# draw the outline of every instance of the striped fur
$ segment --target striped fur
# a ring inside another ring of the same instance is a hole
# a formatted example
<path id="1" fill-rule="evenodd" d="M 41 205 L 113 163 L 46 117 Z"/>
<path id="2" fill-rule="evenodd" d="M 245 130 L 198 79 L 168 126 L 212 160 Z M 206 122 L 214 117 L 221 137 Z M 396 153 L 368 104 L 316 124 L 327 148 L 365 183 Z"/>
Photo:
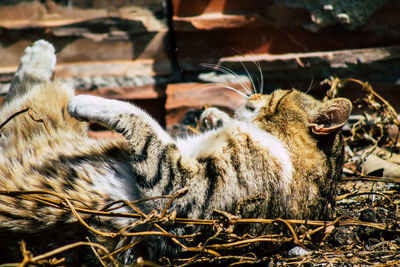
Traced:
<path id="1" fill-rule="evenodd" d="M 270 95 L 251 95 L 246 104 L 237 110 L 234 119 L 212 107 L 202 115 L 201 121 L 204 132 L 197 136 L 174 140 L 145 112 L 136 106 L 124 102 L 85 95 L 73 96 L 73 91 L 68 86 L 49 80 L 55 64 L 54 47 L 44 41 L 39 41 L 26 50 L 12 84 L 11 91 L 0 112 L 1 122 L 17 111 L 30 107 L 36 115 L 48 123 L 50 134 L 42 123 L 33 121 L 26 112 L 9 122 L 3 130 L 0 142 L 0 190 L 45 190 L 58 193 L 71 199 L 76 207 L 99 209 L 113 201 L 121 199 L 131 200 L 174 193 L 183 188 L 188 188 L 188 192 L 173 202 L 170 210 L 175 210 L 180 217 L 209 218 L 214 210 L 222 210 L 242 217 L 323 218 L 332 212 L 337 183 L 340 178 L 343 159 L 343 141 L 339 130 L 348 117 L 352 105 L 345 99 L 337 99 L 332 102 L 322 103 L 303 93 L 295 90 L 278 90 Z M 0 249 L 15 248 L 17 240 L 41 233 L 51 233 L 67 225 L 64 236 L 52 235 L 50 244 L 43 246 L 35 242 L 27 245 L 39 251 L 60 245 L 72 240 L 84 240 L 89 233 L 83 230 L 69 212 L 29 201 L 0 196 L 0 237 L 12 235 L 16 237 L 4 245 Z M 142 249 L 125 252 L 123 261 L 129 262 L 139 255 L 153 259 L 166 255 L 176 255 L 180 250 L 165 239 L 157 237 L 148 237 L 142 243 Z M 87 121 L 102 124 L 121 133 L 125 138 L 109 140 L 94 140 L 87 136 Z M 95 228 L 118 229 L 134 221 L 120 218 L 96 218 L 82 215 Z M 111 250 L 131 240 L 108 240 L 100 240 Z M 142 207 L 147 211 L 164 208 L 165 201 L 157 201 Z M 171 233 L 187 233 L 188 229 L 177 227 L 170 228 Z M 241 230 L 251 233 L 257 231 L 250 226 Z M 261 196 L 257 202 L 245 202 L 256 196 Z M 9 259 L 15 259 L 19 256 L 9 254 Z"/>

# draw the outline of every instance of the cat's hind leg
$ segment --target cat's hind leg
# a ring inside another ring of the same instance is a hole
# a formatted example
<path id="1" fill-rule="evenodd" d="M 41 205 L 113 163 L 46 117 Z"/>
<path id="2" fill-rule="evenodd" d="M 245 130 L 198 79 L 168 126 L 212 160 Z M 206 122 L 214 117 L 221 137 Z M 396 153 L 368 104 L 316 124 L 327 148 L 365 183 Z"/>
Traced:
<path id="1" fill-rule="evenodd" d="M 56 62 L 56 57 L 55 50 L 52 44 L 44 40 L 35 41 L 32 46 L 26 48 L 20 62 L 20 64 L 13 78 L 8 95 L 0 110 L 0 123 L 20 112 L 25 113 L 7 123 L 7 127 L 10 135 L 17 136 L 20 134 L 27 138 L 31 138 L 35 134 L 41 135 L 45 130 L 45 135 L 58 129 L 67 132 L 75 132 L 79 134 L 87 134 L 87 124 L 78 121 L 70 117 L 66 111 L 66 106 L 69 100 L 74 94 L 74 89 L 66 84 L 59 81 L 51 82 L 51 77 L 54 71 Z M 45 121 L 47 126 L 52 130 L 48 130 L 35 120 Z"/>
<path id="2" fill-rule="evenodd" d="M 52 44 L 44 40 L 35 41 L 32 46 L 26 48 L 22 57 L 18 68 L 13 78 L 8 95 L 5 101 L 7 102 L 11 101 L 14 97 L 23 95 L 25 93 L 36 85 L 50 81 L 52 75 L 55 67 L 56 61 L 55 49 Z"/>

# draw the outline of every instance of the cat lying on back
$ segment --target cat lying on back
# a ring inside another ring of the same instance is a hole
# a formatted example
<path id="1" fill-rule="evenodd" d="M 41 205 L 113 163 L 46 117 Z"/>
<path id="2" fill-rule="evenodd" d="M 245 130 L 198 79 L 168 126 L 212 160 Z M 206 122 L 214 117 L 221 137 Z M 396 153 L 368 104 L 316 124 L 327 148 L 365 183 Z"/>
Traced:
<path id="1" fill-rule="evenodd" d="M 210 218 L 213 210 L 225 211 L 243 218 L 271 218 L 324 219 L 332 214 L 337 184 L 341 177 L 343 158 L 343 140 L 340 130 L 350 116 L 351 104 L 347 99 L 339 98 L 323 103 L 298 90 L 278 90 L 269 95 L 255 94 L 248 97 L 247 103 L 237 110 L 233 119 L 218 109 L 208 108 L 201 117 L 202 128 L 208 130 L 196 136 L 174 141 L 148 114 L 135 106 L 124 102 L 86 95 L 74 96 L 74 90 L 63 84 L 50 81 L 56 60 L 53 46 L 42 39 L 26 49 L 14 78 L 7 98 L 0 111 L 0 123 L 19 111 L 30 107 L 35 116 L 47 122 L 48 131 L 43 123 L 35 122 L 26 112 L 12 119 L 2 130 L 0 141 L 0 191 L 47 190 L 68 197 L 77 208 L 101 209 L 113 201 L 123 199 L 131 201 L 148 197 L 173 194 L 185 187 L 187 192 L 174 201 L 170 209 L 177 211 L 177 217 Z M 88 239 L 100 242 L 112 251 L 135 240 L 124 238 L 99 238 L 81 225 L 70 211 L 31 201 L 0 195 L 0 262 L 21 260 L 18 241 L 25 239 L 28 249 L 36 255 L 61 245 Z M 150 235 L 141 242 L 140 249 L 135 247 L 122 254 L 122 262 L 130 262 L 139 256 L 155 260 L 162 256 L 177 255 L 181 249 L 164 238 Z M 119 229 L 134 222 L 134 219 L 115 217 L 99 217 L 80 214 L 90 226 L 102 230 Z M 87 125 L 84 121 L 100 123 L 123 134 L 124 138 L 118 139 L 97 140 L 87 137 Z M 142 204 L 141 208 L 147 212 L 164 207 L 168 199 Z M 86 260 L 95 256 L 90 251 L 80 252 L 73 250 L 67 257 Z M 187 229 L 179 225 L 170 227 L 170 234 L 186 234 Z M 256 195 L 263 196 L 260 201 L 247 203 L 242 201 Z M 252 233 L 254 224 L 242 230 Z M 133 212 L 125 207 L 117 212 Z"/>

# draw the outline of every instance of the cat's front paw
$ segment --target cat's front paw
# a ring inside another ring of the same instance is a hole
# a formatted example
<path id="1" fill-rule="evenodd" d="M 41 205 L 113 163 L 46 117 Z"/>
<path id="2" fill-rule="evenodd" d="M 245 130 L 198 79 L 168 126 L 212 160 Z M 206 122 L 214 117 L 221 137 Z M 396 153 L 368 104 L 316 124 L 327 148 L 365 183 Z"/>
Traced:
<path id="1" fill-rule="evenodd" d="M 51 77 L 55 68 L 56 63 L 56 59 L 55 50 L 52 44 L 44 40 L 40 40 L 35 42 L 32 46 L 26 48 L 20 62 L 20 65 L 18 69 L 16 74 L 23 78 L 29 77 L 35 79 L 43 81 L 48 81 Z"/>
<path id="2" fill-rule="evenodd" d="M 86 95 L 79 95 L 71 97 L 67 106 L 67 110 L 70 115 L 75 118 L 82 121 L 88 121 L 106 123 L 116 118 L 119 114 L 124 113 L 130 113 L 132 110 L 132 106 L 128 103 L 116 100 L 108 99 L 96 96 Z"/>
<path id="3" fill-rule="evenodd" d="M 75 118 L 82 121 L 90 121 L 94 120 L 97 115 L 102 112 L 101 109 L 104 108 L 104 103 L 103 103 L 105 99 L 99 97 L 87 95 L 79 95 L 77 96 L 73 96 L 69 101 L 67 106 L 67 110 L 70 115 Z"/>
<path id="4" fill-rule="evenodd" d="M 231 119 L 228 114 L 216 108 L 212 107 L 208 108 L 204 111 L 203 112 L 200 117 L 200 128 L 199 126 L 200 131 L 205 131 L 218 128 L 223 126 L 226 123 L 231 120 Z"/>

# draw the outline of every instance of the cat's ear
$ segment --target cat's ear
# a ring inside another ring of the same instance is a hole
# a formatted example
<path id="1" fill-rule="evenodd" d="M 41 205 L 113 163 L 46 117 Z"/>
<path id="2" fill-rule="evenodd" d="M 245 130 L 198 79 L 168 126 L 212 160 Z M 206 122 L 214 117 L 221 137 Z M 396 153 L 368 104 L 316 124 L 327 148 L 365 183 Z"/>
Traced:
<path id="1" fill-rule="evenodd" d="M 326 135 L 336 131 L 340 129 L 347 121 L 350 115 L 351 110 L 352 106 L 351 102 L 347 99 L 343 98 L 337 98 L 325 102 L 315 115 L 310 119 L 309 124 L 313 133 L 317 135 Z"/>

